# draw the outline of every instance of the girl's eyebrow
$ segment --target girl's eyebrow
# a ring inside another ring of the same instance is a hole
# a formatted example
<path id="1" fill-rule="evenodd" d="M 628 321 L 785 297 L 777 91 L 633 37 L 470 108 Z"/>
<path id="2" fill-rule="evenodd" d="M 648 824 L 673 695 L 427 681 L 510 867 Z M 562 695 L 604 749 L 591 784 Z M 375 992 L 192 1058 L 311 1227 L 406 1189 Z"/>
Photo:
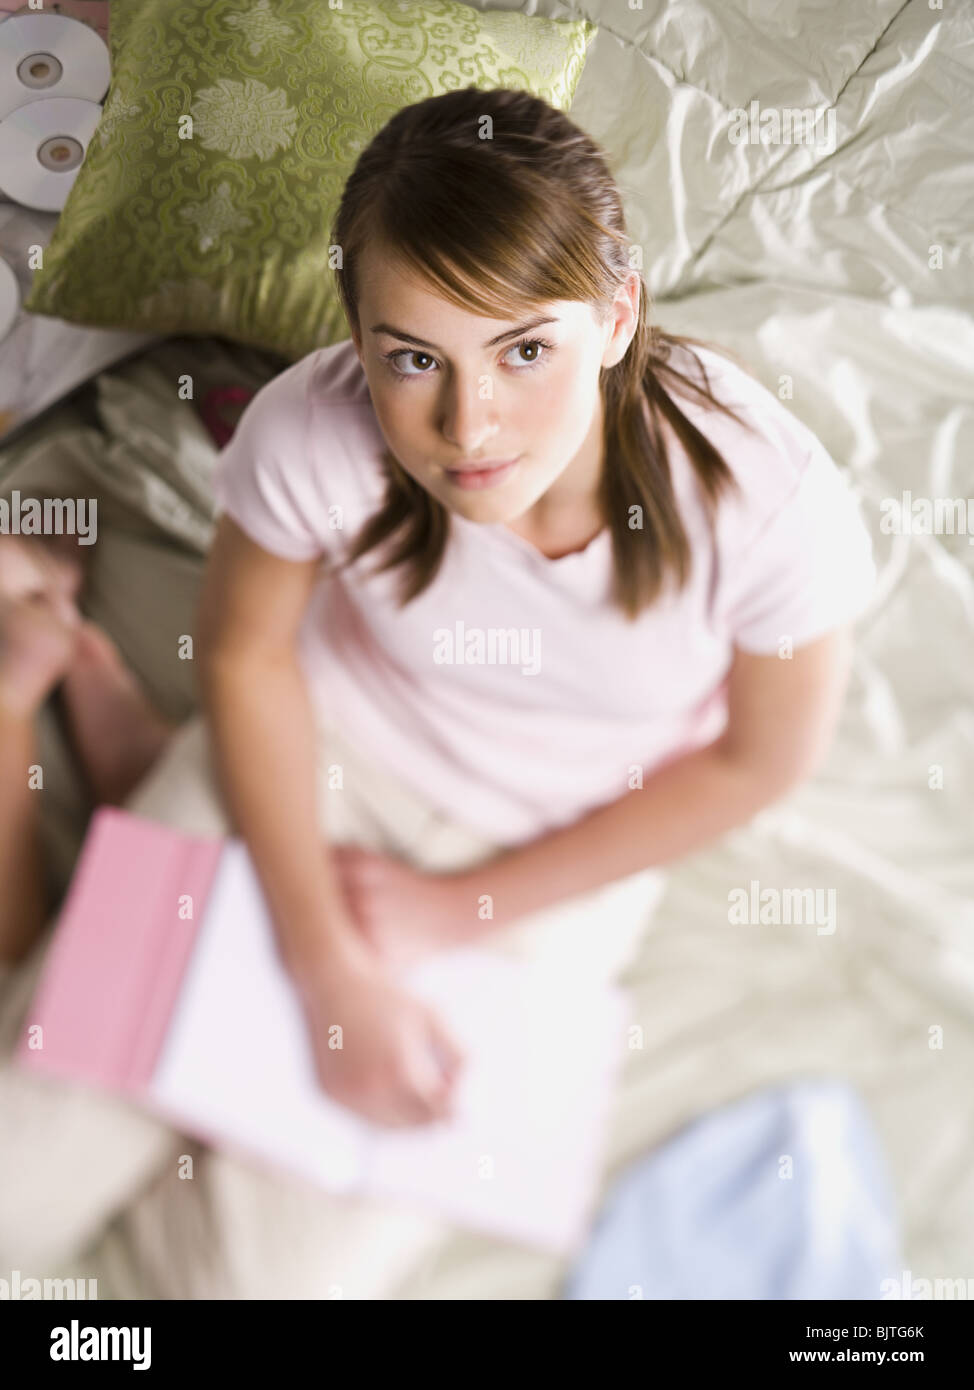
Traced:
<path id="1" fill-rule="evenodd" d="M 442 351 L 437 345 L 430 343 L 384 323 L 380 323 L 372 326 L 371 331 L 375 333 L 383 333 L 387 335 L 416 345 L 422 348 L 438 352 Z M 501 333 L 483 345 L 485 349 L 497 345 L 507 339 L 548 324 L 554 324 L 561 321 L 556 318 L 545 318 L 532 321 L 521 326 Z"/>

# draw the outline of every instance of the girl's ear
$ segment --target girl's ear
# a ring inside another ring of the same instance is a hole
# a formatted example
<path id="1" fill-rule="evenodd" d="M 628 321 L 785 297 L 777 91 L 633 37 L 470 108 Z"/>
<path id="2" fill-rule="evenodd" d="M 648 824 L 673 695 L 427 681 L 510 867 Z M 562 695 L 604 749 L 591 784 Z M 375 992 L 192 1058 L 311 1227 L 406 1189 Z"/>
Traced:
<path id="1" fill-rule="evenodd" d="M 641 276 L 634 270 L 616 293 L 614 304 L 603 326 L 604 349 L 602 367 L 610 367 L 622 360 L 637 329 L 640 302 Z"/>

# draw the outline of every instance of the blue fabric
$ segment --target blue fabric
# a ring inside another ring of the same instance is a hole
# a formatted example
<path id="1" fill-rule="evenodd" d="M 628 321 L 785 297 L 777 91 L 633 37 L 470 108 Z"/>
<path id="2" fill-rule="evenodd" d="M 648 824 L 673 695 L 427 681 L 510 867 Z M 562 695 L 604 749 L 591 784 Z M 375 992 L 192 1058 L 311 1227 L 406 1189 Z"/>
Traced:
<path id="1" fill-rule="evenodd" d="M 759 1091 L 702 1117 L 618 1176 L 561 1294 L 565 1299 L 878 1299 L 884 1278 L 898 1278 L 903 1267 L 895 1200 L 879 1144 L 866 1108 L 853 1088 L 835 1079 L 810 1079 Z"/>

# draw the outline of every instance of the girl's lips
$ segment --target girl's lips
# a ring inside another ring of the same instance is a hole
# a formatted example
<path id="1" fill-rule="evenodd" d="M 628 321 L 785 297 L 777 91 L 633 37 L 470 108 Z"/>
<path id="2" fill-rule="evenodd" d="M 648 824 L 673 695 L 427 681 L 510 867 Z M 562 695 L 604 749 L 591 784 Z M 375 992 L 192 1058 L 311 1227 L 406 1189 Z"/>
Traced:
<path id="1" fill-rule="evenodd" d="M 512 471 L 519 461 L 516 459 L 508 463 L 492 469 L 462 471 L 456 470 L 446 470 L 447 477 L 454 485 L 464 490 L 476 490 L 491 487 L 503 481 Z"/>

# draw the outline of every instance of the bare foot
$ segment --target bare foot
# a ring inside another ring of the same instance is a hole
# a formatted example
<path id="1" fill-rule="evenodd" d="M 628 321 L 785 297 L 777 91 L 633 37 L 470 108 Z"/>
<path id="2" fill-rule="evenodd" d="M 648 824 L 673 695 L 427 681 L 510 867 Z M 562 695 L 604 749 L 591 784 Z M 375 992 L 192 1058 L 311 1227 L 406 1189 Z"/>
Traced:
<path id="1" fill-rule="evenodd" d="M 72 662 L 59 688 L 71 737 L 96 804 L 120 805 L 155 762 L 179 723 L 166 720 L 153 706 L 109 635 L 94 623 L 83 619 L 77 633 Z"/>
<path id="2" fill-rule="evenodd" d="M 11 599 L 42 593 L 63 595 L 72 605 L 77 601 L 83 584 L 89 548 L 79 547 L 72 537 L 51 535 L 24 536 L 2 535 L 0 539 L 0 596 Z"/>
<path id="3" fill-rule="evenodd" d="M 0 700 L 7 710 L 31 718 L 69 668 L 81 618 L 72 598 L 81 583 L 81 570 L 57 563 L 46 548 L 14 537 L 0 536 Z"/>
<path id="4" fill-rule="evenodd" d="M 0 536 L 0 701 L 19 714 L 32 714 L 56 688 L 64 710 L 68 733 L 96 803 L 120 804 L 157 758 L 176 727 L 155 710 L 107 632 L 80 614 L 75 602 L 83 587 L 86 555 L 72 538 L 42 535 L 26 537 Z"/>

